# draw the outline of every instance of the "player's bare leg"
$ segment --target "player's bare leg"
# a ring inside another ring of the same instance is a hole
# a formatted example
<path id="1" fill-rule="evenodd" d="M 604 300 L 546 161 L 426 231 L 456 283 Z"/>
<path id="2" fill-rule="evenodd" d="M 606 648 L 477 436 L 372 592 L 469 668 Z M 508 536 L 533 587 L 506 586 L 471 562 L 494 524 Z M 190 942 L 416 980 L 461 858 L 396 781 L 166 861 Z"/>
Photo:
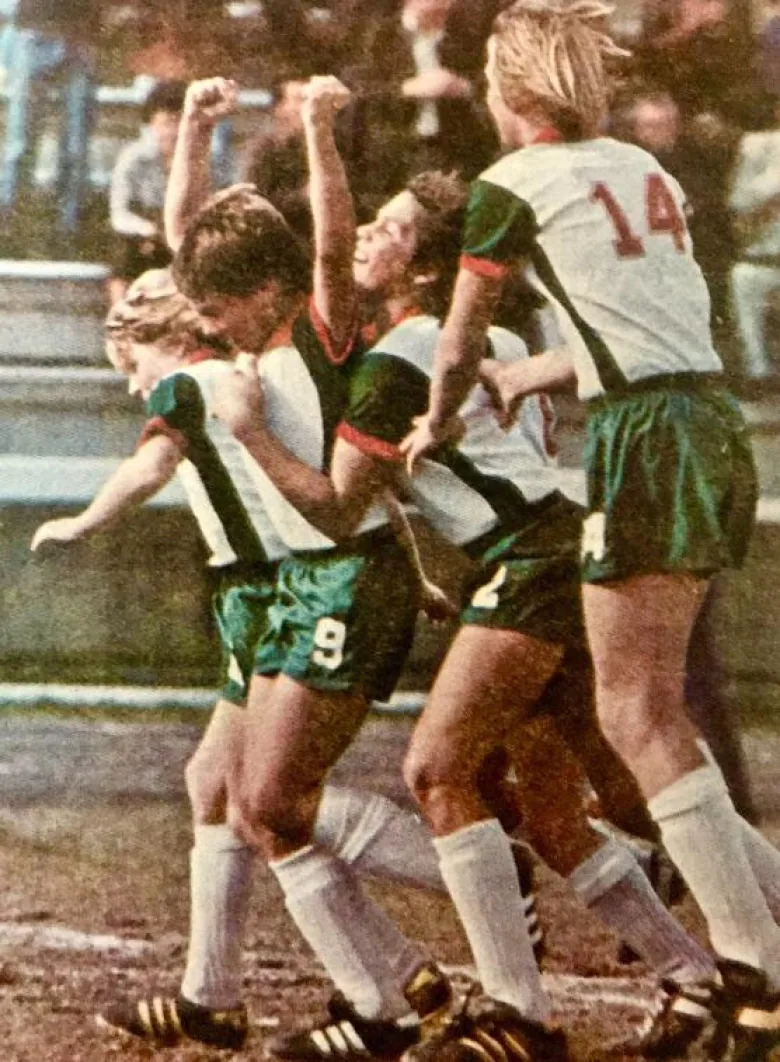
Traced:
<path id="1" fill-rule="evenodd" d="M 719 769 L 704 758 L 697 744 L 698 734 L 683 709 L 683 687 L 688 639 L 707 584 L 684 574 L 654 574 L 612 584 L 583 586 L 583 602 L 596 675 L 597 707 L 605 733 L 637 777 L 666 846 L 705 915 L 725 986 L 725 994 L 733 1019 L 727 1023 L 729 1037 L 754 1037 L 750 1014 L 759 1012 L 764 1038 L 780 1036 L 780 929 L 772 916 L 745 851 L 743 823 L 735 811 Z"/>
<path id="2" fill-rule="evenodd" d="M 443 875 L 466 931 L 484 989 L 489 996 L 515 1008 L 526 1020 L 545 1022 L 549 1010 L 525 924 L 515 916 L 522 901 L 509 841 L 483 800 L 479 786 L 479 774 L 485 757 L 533 707 L 560 663 L 563 649 L 517 632 L 467 625 L 460 629 L 443 664 L 414 733 L 405 765 L 406 781 L 434 831 Z"/>

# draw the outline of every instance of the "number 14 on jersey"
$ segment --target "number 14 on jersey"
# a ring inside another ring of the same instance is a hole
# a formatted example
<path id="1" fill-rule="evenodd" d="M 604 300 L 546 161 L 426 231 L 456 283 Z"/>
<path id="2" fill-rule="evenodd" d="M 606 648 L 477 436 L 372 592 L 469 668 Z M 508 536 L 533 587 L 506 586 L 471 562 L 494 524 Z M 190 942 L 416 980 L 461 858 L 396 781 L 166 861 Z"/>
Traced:
<path id="1" fill-rule="evenodd" d="M 590 197 L 591 201 L 602 205 L 615 231 L 614 248 L 619 258 L 635 258 L 645 255 L 645 239 L 649 236 L 665 236 L 671 238 L 676 251 L 683 254 L 686 250 L 685 237 L 687 233 L 686 222 L 678 205 L 662 174 L 653 172 L 646 175 L 644 185 L 644 209 L 646 224 L 646 233 L 644 237 L 633 230 L 624 208 L 605 182 L 597 182 L 593 185 Z"/>

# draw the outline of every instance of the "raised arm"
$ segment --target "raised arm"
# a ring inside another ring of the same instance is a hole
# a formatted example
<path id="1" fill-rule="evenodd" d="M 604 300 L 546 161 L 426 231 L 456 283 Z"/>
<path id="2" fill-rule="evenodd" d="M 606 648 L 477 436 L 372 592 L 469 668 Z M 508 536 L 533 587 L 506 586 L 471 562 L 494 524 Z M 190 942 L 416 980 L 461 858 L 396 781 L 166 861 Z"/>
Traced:
<path id="1" fill-rule="evenodd" d="M 313 77 L 306 86 L 302 113 L 309 168 L 309 190 L 314 232 L 314 268 L 313 291 L 316 310 L 328 328 L 335 348 L 340 349 L 353 333 L 356 317 L 356 298 L 353 277 L 353 261 L 356 237 L 356 224 L 353 201 L 344 165 L 336 145 L 334 131 L 334 117 L 350 98 L 349 90 L 335 77 Z"/>
<path id="2" fill-rule="evenodd" d="M 174 253 L 181 244 L 188 222 L 211 194 L 211 136 L 216 123 L 236 110 L 238 88 L 232 80 L 216 77 L 194 82 L 188 87 L 166 192 L 164 211 L 164 222 L 166 241 Z"/>
<path id="3" fill-rule="evenodd" d="M 173 476 L 182 455 L 176 443 L 167 435 L 156 435 L 143 444 L 132 457 L 124 461 L 102 487 L 90 505 L 77 516 L 57 519 L 46 522 L 36 530 L 31 543 L 31 550 L 35 551 L 48 542 L 69 542 L 85 537 L 114 523 L 128 511 L 155 495 Z"/>

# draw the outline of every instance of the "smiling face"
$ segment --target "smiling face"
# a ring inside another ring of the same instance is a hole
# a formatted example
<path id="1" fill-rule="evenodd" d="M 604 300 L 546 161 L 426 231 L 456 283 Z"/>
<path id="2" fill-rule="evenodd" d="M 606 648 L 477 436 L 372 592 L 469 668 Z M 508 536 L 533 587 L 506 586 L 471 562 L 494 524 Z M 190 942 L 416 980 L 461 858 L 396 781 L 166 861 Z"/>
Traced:
<path id="1" fill-rule="evenodd" d="M 353 274 L 357 286 L 365 291 L 390 294 L 397 288 L 410 283 L 408 267 L 415 253 L 417 242 L 417 225 L 424 213 L 422 208 L 411 192 L 403 191 L 381 207 L 373 221 L 359 227 L 354 259 Z"/>

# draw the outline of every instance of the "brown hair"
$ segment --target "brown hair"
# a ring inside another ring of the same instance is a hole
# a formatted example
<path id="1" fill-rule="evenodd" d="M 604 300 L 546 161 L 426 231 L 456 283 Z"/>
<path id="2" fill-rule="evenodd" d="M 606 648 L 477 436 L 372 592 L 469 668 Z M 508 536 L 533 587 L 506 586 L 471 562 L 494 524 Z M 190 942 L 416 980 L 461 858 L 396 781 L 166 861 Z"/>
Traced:
<path id="1" fill-rule="evenodd" d="M 469 197 L 469 186 L 455 172 L 425 171 L 409 181 L 406 188 L 424 210 L 417 224 L 417 239 L 414 254 L 409 269 L 420 274 L 429 269 L 436 278 L 419 288 L 419 301 L 422 309 L 436 316 L 442 316 L 446 313 L 458 267 L 466 209 Z"/>
<path id="2" fill-rule="evenodd" d="M 174 261 L 173 274 L 179 289 L 193 299 L 202 299 L 210 295 L 249 296 L 272 281 L 277 281 L 284 292 L 295 293 L 309 291 L 311 267 L 307 254 L 281 214 L 250 184 L 238 184 L 214 195 L 198 213 L 188 227 Z"/>
<path id="3" fill-rule="evenodd" d="M 518 113 L 536 108 L 543 112 L 567 139 L 582 139 L 598 134 L 607 116 L 611 86 L 605 63 L 608 58 L 628 55 L 609 35 L 607 21 L 613 7 L 598 0 L 518 0 L 496 17 L 493 35 L 497 81 L 503 100 L 511 111 Z"/>

